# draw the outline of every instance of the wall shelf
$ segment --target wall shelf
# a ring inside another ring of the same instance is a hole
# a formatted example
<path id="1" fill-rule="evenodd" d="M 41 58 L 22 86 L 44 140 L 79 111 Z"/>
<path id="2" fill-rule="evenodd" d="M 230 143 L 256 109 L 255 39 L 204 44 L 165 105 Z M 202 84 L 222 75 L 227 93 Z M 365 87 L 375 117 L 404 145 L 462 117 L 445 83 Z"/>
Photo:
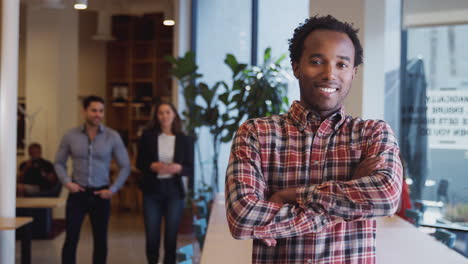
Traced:
<path id="1" fill-rule="evenodd" d="M 137 140 L 146 124 L 151 121 L 154 103 L 161 100 L 171 100 L 173 95 L 171 77 L 169 73 L 171 65 L 163 60 L 165 56 L 172 55 L 173 47 L 173 27 L 162 26 L 163 13 L 154 13 L 141 16 L 115 15 L 112 19 L 112 31 L 116 40 L 108 42 L 107 47 L 107 98 L 110 103 L 107 112 L 107 124 L 118 131 L 127 145 L 132 162 L 134 159 Z"/>

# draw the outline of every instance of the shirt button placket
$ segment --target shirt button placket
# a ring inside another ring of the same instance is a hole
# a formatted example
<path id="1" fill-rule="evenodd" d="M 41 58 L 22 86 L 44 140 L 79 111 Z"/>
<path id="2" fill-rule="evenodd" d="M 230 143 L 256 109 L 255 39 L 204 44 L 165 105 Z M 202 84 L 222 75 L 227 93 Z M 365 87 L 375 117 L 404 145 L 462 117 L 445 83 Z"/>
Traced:
<path id="1" fill-rule="evenodd" d="M 89 185 L 93 185 L 92 170 L 92 163 L 93 147 L 91 142 L 89 145 L 89 150 L 88 155 L 89 153 L 88 160 L 88 179 Z"/>

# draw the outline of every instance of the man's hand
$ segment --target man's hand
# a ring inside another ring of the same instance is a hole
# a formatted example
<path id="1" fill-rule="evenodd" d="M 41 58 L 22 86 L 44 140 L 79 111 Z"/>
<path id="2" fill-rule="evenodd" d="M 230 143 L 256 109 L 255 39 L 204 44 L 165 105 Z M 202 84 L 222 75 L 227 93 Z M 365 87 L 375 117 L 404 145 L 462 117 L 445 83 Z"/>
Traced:
<path id="1" fill-rule="evenodd" d="M 261 239 L 262 243 L 263 243 L 268 246 L 271 247 L 275 247 L 277 243 L 277 241 L 275 239 L 271 238 L 267 238 L 265 239 Z"/>
<path id="2" fill-rule="evenodd" d="M 270 202 L 272 202 L 281 205 L 288 203 L 290 203 L 291 204 L 296 202 L 296 188 L 286 188 L 288 189 L 283 189 L 274 193 L 268 200 Z"/>
<path id="3" fill-rule="evenodd" d="M 95 191 L 94 193 L 95 195 L 99 195 L 102 199 L 107 199 L 107 200 L 111 198 L 113 194 L 113 192 L 108 189 L 102 189 L 104 190 Z"/>
<path id="4" fill-rule="evenodd" d="M 69 191 L 71 193 L 76 193 L 81 191 L 85 191 L 85 189 L 79 185 L 73 182 L 68 182 L 65 186 Z"/>
<path id="5" fill-rule="evenodd" d="M 375 156 L 364 159 L 362 162 L 361 161 L 355 170 L 352 179 L 359 179 L 359 178 L 371 175 L 374 171 L 378 169 L 383 165 L 384 161 L 384 157 L 378 157 Z"/>

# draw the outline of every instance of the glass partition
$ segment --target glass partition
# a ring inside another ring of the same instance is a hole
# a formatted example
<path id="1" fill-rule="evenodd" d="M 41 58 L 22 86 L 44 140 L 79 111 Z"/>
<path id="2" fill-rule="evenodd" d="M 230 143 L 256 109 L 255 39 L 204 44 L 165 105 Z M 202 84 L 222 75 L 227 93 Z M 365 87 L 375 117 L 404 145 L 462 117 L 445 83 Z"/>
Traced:
<path id="1" fill-rule="evenodd" d="M 406 166 L 406 180 L 410 187 L 411 195 L 416 206 L 424 212 L 423 222 L 429 224 L 445 224 L 462 229 L 468 227 L 468 50 L 466 46 L 468 39 L 468 25 L 448 25 L 440 26 L 408 28 L 407 33 L 407 64 L 404 85 L 402 89 L 401 105 L 402 123 L 401 147 Z M 458 251 L 467 255 L 468 249 L 468 243 L 463 238 L 458 237 L 456 242 L 460 241 Z"/>

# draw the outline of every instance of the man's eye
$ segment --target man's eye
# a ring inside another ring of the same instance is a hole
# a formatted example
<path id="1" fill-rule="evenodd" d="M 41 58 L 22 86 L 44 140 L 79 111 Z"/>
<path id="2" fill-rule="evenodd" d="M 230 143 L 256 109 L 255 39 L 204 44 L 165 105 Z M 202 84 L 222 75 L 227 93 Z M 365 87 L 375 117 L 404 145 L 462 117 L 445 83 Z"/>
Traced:
<path id="1" fill-rule="evenodd" d="M 311 59 L 310 64 L 317 65 L 323 64 L 323 62 L 319 60 L 312 60 Z"/>
<path id="2" fill-rule="evenodd" d="M 349 67 L 348 64 L 344 63 L 340 63 L 337 65 L 341 68 L 348 68 Z"/>

